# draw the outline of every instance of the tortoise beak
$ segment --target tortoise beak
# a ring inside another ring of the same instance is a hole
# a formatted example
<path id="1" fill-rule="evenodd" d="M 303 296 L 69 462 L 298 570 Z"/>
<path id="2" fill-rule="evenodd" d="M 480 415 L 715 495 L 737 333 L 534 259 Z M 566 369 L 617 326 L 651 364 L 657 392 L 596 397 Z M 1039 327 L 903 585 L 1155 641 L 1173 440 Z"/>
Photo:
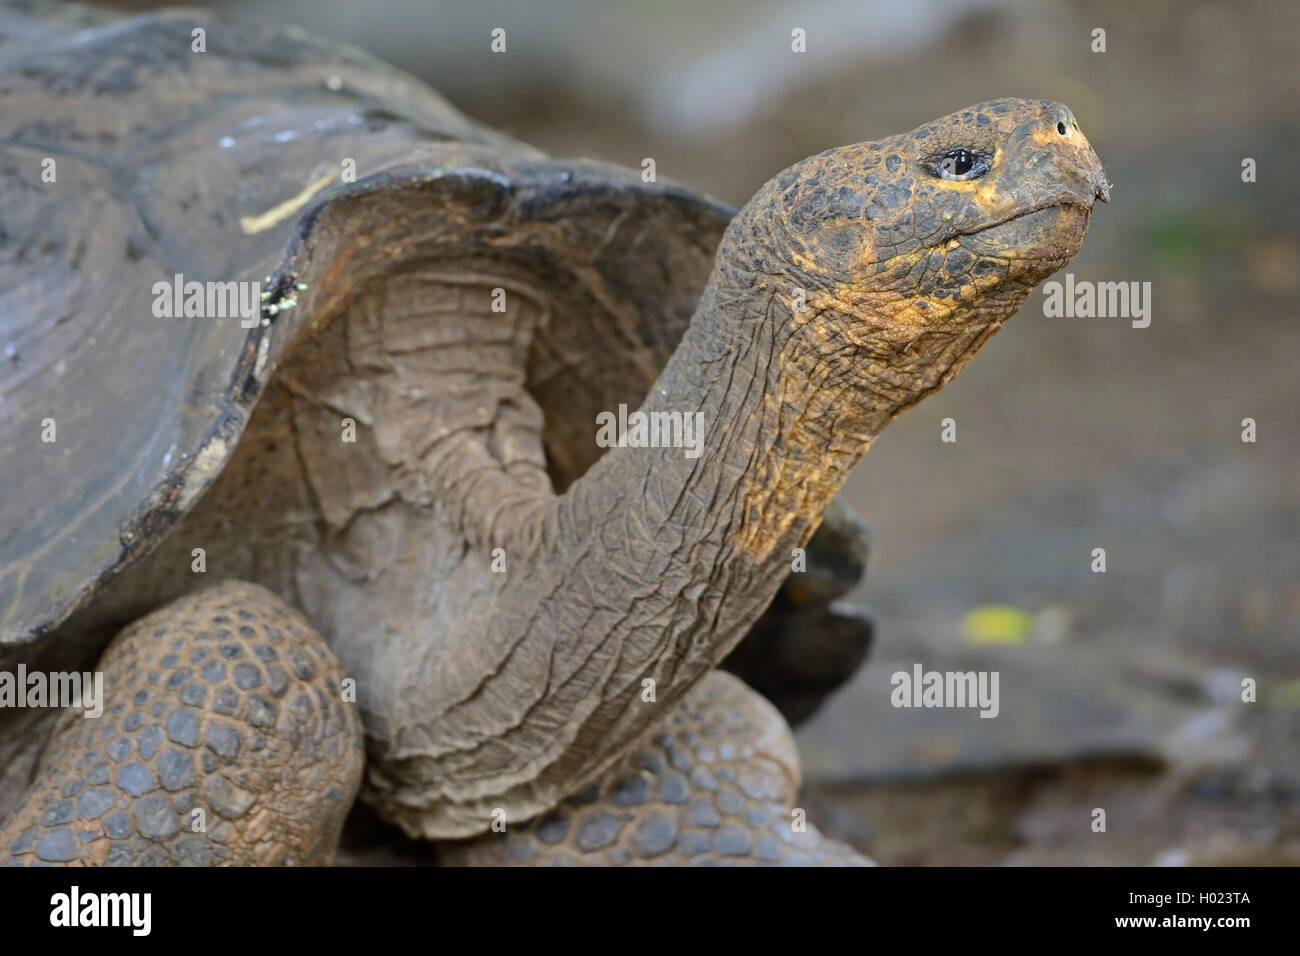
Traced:
<path id="1" fill-rule="evenodd" d="M 1069 177 L 1079 177 L 1073 181 L 1081 187 L 1090 205 L 1096 200 L 1109 204 L 1111 184 L 1107 180 L 1105 168 L 1094 150 L 1085 140 L 1082 146 L 1065 160 L 1065 168 Z"/>
<path id="2" fill-rule="evenodd" d="M 1087 184 L 1091 193 L 1091 197 L 1104 203 L 1109 203 L 1111 185 L 1106 178 L 1106 170 L 1099 157 L 1082 132 L 1075 125 L 1075 132 L 1079 142 L 1073 157 L 1076 168 Z"/>
<path id="3" fill-rule="evenodd" d="M 1091 178 L 1090 182 L 1093 187 L 1095 198 L 1104 203 L 1109 203 L 1110 199 L 1110 190 L 1112 185 L 1107 182 L 1104 168 L 1103 168 Z"/>

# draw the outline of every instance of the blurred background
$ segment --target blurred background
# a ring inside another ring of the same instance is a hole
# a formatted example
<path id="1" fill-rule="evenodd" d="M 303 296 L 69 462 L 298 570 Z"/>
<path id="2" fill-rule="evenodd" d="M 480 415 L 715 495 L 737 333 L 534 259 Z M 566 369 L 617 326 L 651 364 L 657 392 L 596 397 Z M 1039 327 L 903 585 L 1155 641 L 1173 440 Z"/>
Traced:
<path id="1" fill-rule="evenodd" d="M 636 167 L 653 156 L 659 174 L 738 205 L 777 170 L 830 146 L 906 130 L 963 106 L 1004 95 L 1065 101 L 1109 168 L 1114 199 L 1096 212 L 1085 249 L 1070 269 L 1078 279 L 1152 282 L 1152 324 L 1136 330 L 1126 320 L 1044 318 L 1039 292 L 950 387 L 892 425 L 852 477 L 844 495 L 876 532 L 871 571 L 856 597 L 876 609 L 879 636 L 867 666 L 799 732 L 810 819 L 886 864 L 1300 863 L 1300 114 L 1300 5 L 1244 2 L 1021 2 L 1017 0 L 553 0 L 547 3 L 230 1 L 205 4 L 352 42 L 433 84 L 468 114 L 557 156 L 598 158 Z M 994 721 L 960 710 L 893 710 L 888 677 L 919 660 L 928 670 L 998 670 L 1002 711 Z M 490 31 L 506 29 L 507 54 L 489 52 Z M 1242 677 L 1257 680 L 1257 702 L 1241 702 Z M 940 442 L 940 421 L 955 418 L 957 442 Z M 1107 573 L 1089 570 L 1095 547 L 1106 548 Z M 807 53 L 791 53 L 792 29 L 806 30 Z M 1256 159 L 1258 182 L 1242 183 L 1243 158 Z M 1107 810 L 1107 833 L 1092 832 L 1093 808 Z M 1243 418 L 1257 421 L 1257 442 L 1241 441 Z M 1091 52 L 1096 27 L 1105 29 L 1106 52 Z"/>

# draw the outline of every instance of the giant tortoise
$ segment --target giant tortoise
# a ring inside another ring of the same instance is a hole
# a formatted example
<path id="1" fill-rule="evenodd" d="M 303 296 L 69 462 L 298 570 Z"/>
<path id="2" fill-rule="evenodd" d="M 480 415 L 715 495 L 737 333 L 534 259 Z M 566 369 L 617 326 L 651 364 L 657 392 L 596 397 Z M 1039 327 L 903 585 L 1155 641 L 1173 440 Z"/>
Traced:
<path id="1" fill-rule="evenodd" d="M 899 136 L 826 150 L 777 174 L 738 213 L 679 187 L 599 162 L 557 161 L 463 117 L 429 88 L 361 54 L 290 29 L 242 28 L 181 11 L 125 19 L 41 4 L 5 8 L 0 21 L 0 161 L 8 188 L 0 202 L 0 430 L 0 667 L 30 704 L 87 667 L 103 676 L 102 712 L 5 709 L 0 734 L 14 806 L 0 830 L 0 858 L 13 863 L 323 863 L 330 859 L 355 796 L 449 863 L 863 862 L 801 821 L 793 737 L 776 708 L 719 665 L 759 625 L 732 670 L 771 684 L 834 651 L 850 670 L 860 658 L 867 624 L 833 603 L 861 571 L 857 525 L 840 512 L 821 546 L 813 536 L 848 472 L 891 418 L 947 383 L 1039 283 L 1081 248 L 1094 200 L 1108 198 L 1102 167 L 1068 109 L 1052 102 L 1005 99 L 970 107 Z M 838 678 L 834 674 L 786 701 L 798 717 Z"/>

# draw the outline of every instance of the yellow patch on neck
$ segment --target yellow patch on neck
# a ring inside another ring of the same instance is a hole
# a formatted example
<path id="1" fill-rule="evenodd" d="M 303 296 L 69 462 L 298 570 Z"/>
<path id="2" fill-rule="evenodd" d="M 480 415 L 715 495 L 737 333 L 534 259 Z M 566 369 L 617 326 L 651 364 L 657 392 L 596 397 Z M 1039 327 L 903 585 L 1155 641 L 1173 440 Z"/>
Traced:
<path id="1" fill-rule="evenodd" d="M 756 452 L 745 482 L 741 514 L 734 539 L 737 550 L 762 562 L 784 541 L 790 548 L 803 546 L 847 475 L 885 423 L 934 384 L 917 381 L 915 390 L 898 376 L 919 375 L 926 364 L 921 354 L 906 355 L 919 343 L 936 342 L 939 348 L 947 337 L 925 335 L 949 326 L 959 335 L 972 332 L 955 313 L 980 298 L 1001 280 L 996 275 L 981 279 L 964 276 L 958 299 L 901 295 L 891 290 L 871 290 L 843 282 L 829 291 L 810 291 L 805 311 L 793 313 L 791 333 L 774 362 L 787 371 L 780 379 L 791 391 L 764 394 L 760 440 L 770 443 Z M 852 350 L 857 384 L 828 373 L 835 356 L 843 357 L 846 349 Z M 790 536 L 795 523 L 804 525 L 799 536 Z M 921 249 L 913 258 L 931 254 Z"/>

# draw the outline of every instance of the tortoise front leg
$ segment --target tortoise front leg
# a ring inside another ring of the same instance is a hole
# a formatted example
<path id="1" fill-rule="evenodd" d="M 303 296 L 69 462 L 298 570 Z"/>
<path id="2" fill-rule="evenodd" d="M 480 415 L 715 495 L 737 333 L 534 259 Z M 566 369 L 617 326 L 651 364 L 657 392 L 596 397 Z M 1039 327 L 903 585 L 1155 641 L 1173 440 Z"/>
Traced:
<path id="1" fill-rule="evenodd" d="M 362 778 L 363 748 L 359 716 L 340 694 L 341 674 L 335 657 L 304 617 L 262 587 L 229 580 L 180 598 L 127 627 L 112 641 L 96 667 L 103 675 L 103 715 L 90 719 L 71 707 L 59 716 L 28 791 L 0 832 L 0 864 L 178 865 L 323 864 L 329 862 Z"/>
<path id="2" fill-rule="evenodd" d="M 790 728 L 771 704 L 729 673 L 712 671 L 664 715 L 650 735 L 600 782 L 574 795 L 543 817 L 517 825 L 506 819 L 504 831 L 439 846 L 439 862 L 445 865 L 870 865 L 870 861 L 845 845 L 826 838 L 793 806 L 800 784 L 799 760 Z"/>

